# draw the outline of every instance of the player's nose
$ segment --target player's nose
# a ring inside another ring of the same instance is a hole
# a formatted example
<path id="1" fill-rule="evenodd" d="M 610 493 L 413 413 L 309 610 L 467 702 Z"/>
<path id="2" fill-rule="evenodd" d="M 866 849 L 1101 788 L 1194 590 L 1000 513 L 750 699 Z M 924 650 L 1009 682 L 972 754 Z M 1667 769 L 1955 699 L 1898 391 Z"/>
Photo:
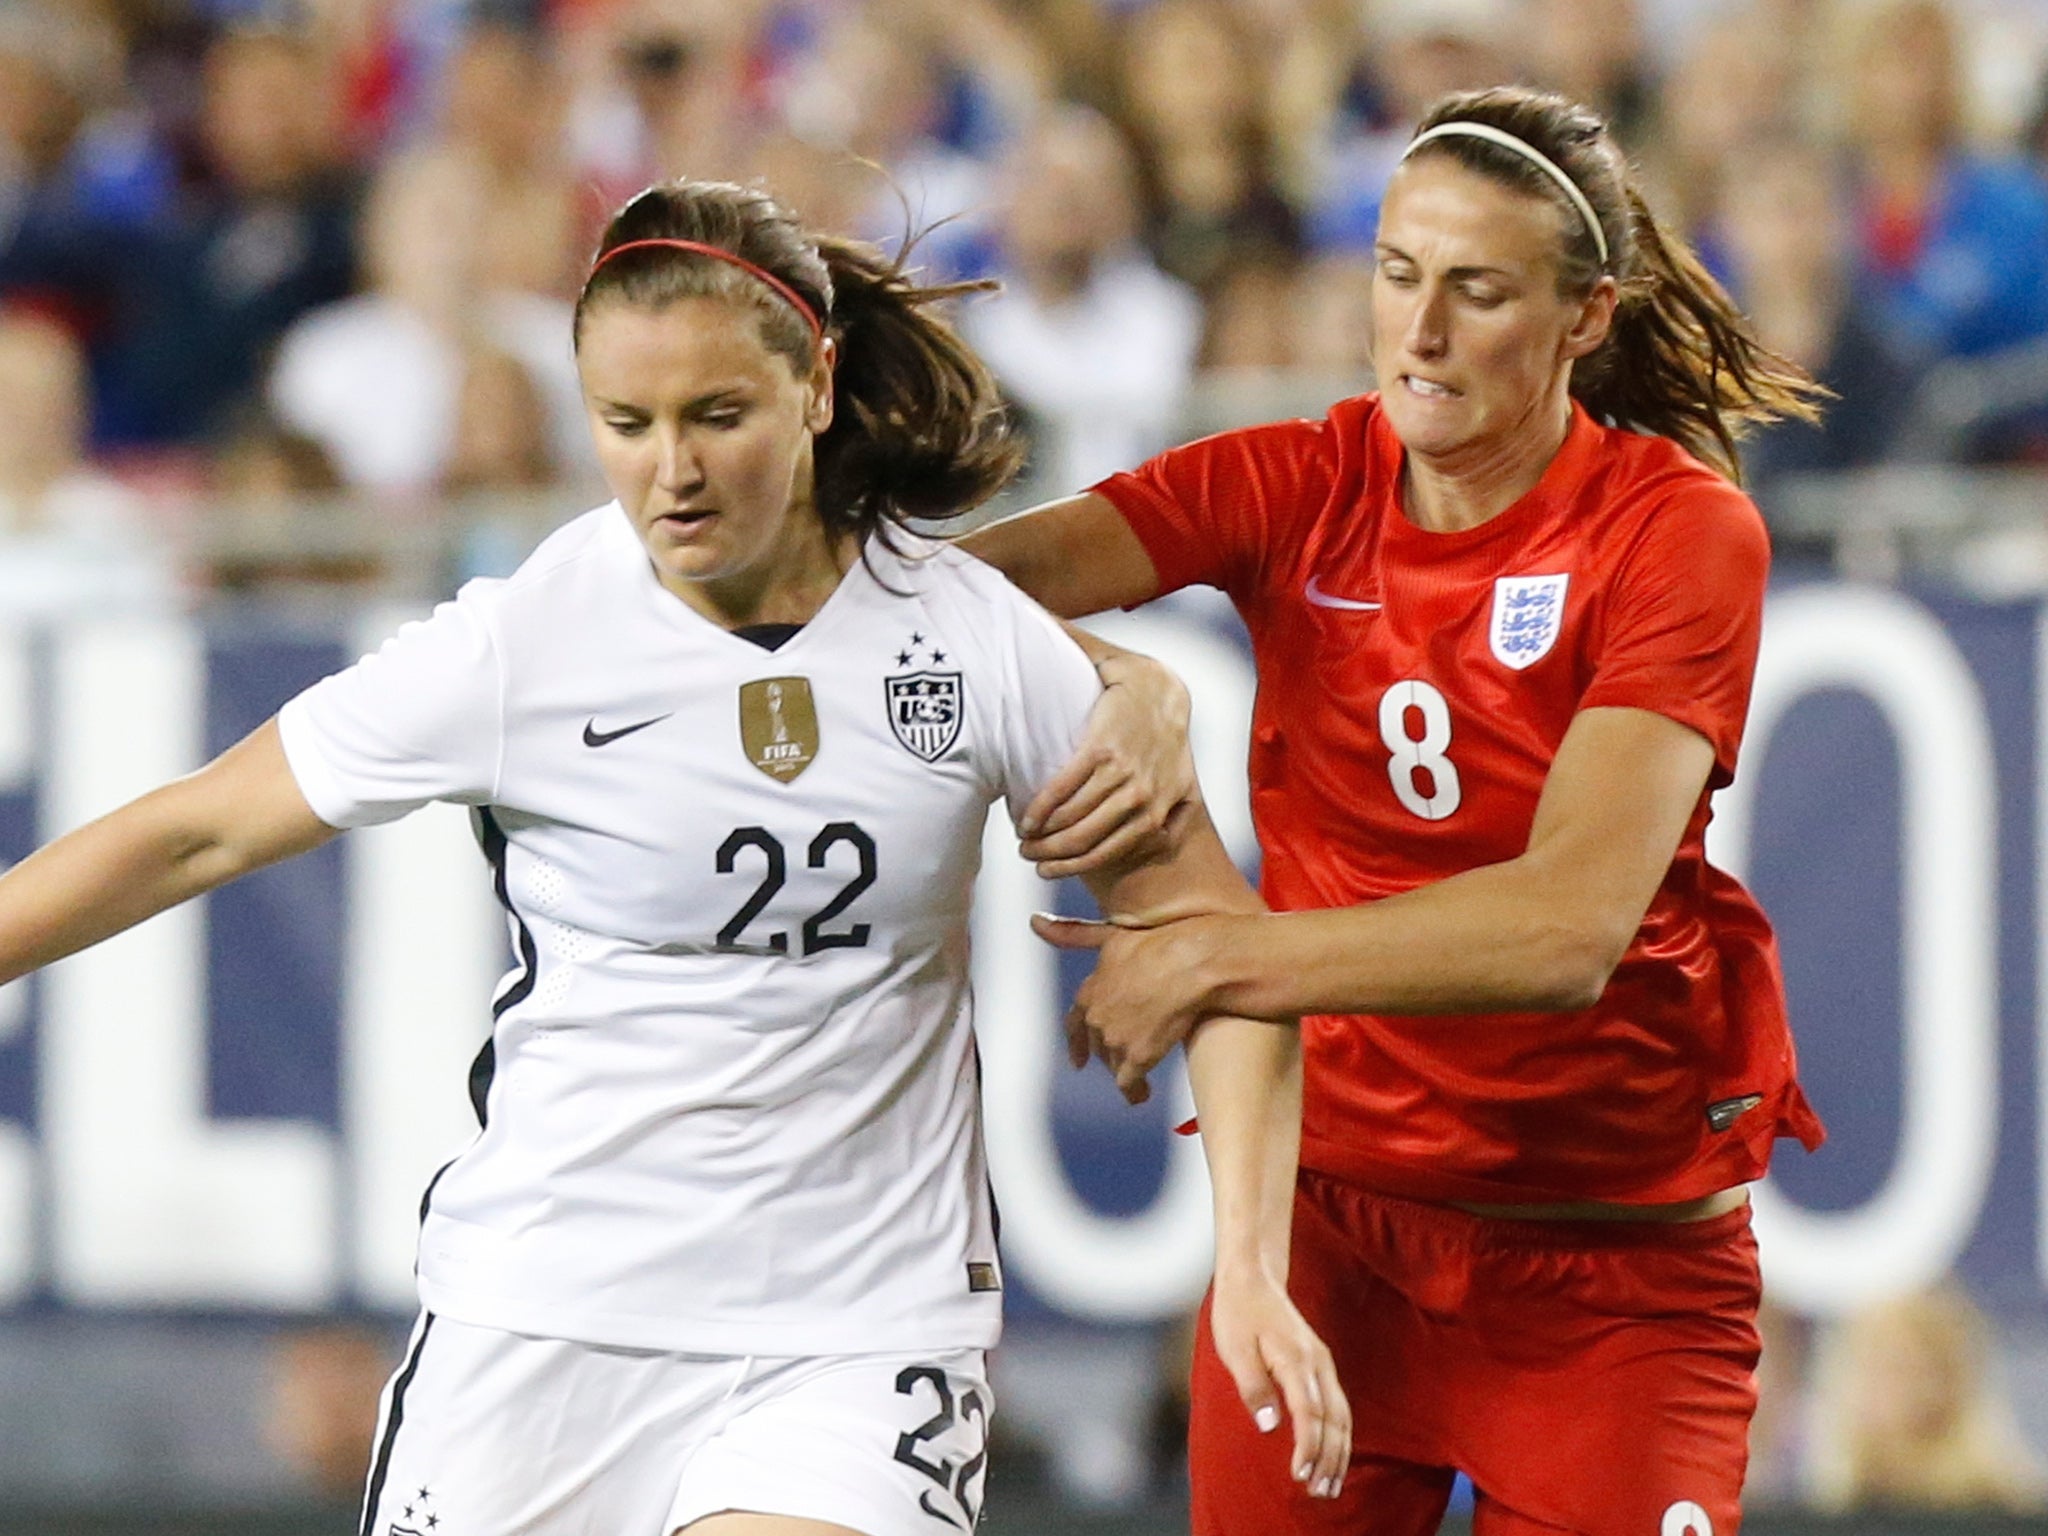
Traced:
<path id="1" fill-rule="evenodd" d="M 677 493 L 689 491 L 703 482 L 703 466 L 688 433 L 674 428 L 662 428 L 657 435 L 657 455 L 656 472 L 657 482 L 663 490 Z"/>
<path id="2" fill-rule="evenodd" d="M 1417 294 L 1403 337 L 1404 346 L 1411 355 L 1423 358 L 1438 358 L 1448 349 L 1448 307 L 1442 291 L 1426 285 Z"/>

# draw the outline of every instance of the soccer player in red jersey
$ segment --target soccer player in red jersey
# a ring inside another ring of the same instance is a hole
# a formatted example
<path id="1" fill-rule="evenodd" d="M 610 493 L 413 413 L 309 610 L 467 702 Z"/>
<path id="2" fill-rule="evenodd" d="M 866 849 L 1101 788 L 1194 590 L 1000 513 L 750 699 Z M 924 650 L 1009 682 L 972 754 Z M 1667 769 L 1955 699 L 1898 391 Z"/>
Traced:
<path id="1" fill-rule="evenodd" d="M 1757 653 L 1769 549 L 1760 516 L 1735 483 L 1735 431 L 1746 421 L 1814 413 L 1812 381 L 1762 346 L 1690 253 L 1658 227 L 1599 117 L 1561 97 L 1508 88 L 1447 99 L 1426 118 L 1385 197 L 1376 249 L 1373 356 L 1380 389 L 1311 420 L 1233 431 L 1170 452 L 1085 494 L 977 534 L 969 545 L 1058 612 L 1077 616 L 1203 582 L 1228 591 L 1251 631 L 1259 673 L 1250 773 L 1270 916 L 1204 918 L 1141 932 L 1046 921 L 1046 937 L 1101 950 L 1070 1024 L 1130 1088 L 1199 1017 L 1303 1015 L 1307 1084 L 1290 1287 L 1334 1352 L 1355 1413 L 1354 1456 L 1340 1495 L 1291 1483 L 1285 1449 L 1250 1426 L 1205 1336 L 1198 1345 L 1190 1442 L 1196 1536 L 1423 1536 L 1437 1529 L 1456 1470 L 1476 1485 L 1478 1536 L 1730 1536 L 1737 1528 L 1757 1351 L 1758 1274 L 1745 1193 L 1782 1135 L 1817 1146 L 1822 1130 L 1798 1088 L 1772 934 L 1755 901 L 1703 853 L 1710 794 L 1732 776 Z M 1179 743 L 1127 725 L 1041 797 L 1037 852 L 1056 873 L 1148 825 L 1147 774 Z"/>

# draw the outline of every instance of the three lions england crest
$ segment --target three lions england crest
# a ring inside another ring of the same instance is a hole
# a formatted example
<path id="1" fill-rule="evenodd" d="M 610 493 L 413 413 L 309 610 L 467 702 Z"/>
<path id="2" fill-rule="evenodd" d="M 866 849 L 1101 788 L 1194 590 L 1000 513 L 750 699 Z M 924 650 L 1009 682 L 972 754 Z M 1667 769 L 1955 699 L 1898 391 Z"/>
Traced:
<path id="1" fill-rule="evenodd" d="M 1525 669 L 1546 655 L 1553 647 L 1561 631 L 1569 573 L 1505 577 L 1496 579 L 1489 634 L 1490 647 L 1495 658 L 1514 670 Z"/>

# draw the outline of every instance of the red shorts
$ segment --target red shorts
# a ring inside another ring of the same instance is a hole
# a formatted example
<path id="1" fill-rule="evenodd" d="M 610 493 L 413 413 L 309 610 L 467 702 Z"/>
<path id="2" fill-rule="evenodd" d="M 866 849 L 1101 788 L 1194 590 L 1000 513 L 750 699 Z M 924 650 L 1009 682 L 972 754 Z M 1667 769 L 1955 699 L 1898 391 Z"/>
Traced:
<path id="1" fill-rule="evenodd" d="M 1304 1169 L 1295 1204 L 1290 1293 L 1332 1350 L 1355 1417 L 1354 1457 L 1340 1498 L 1314 1501 L 1289 1476 L 1290 1433 L 1258 1434 L 1213 1349 L 1205 1305 L 1193 1368 L 1190 1448 L 1194 1536 L 1434 1536 L 1457 1470 L 1477 1489 L 1474 1535 L 1735 1536 L 1755 1391 L 1759 1273 L 1747 1207 L 1695 1223 L 1509 1221 L 1477 1217 L 1456 1209 L 1383 1196 Z"/>

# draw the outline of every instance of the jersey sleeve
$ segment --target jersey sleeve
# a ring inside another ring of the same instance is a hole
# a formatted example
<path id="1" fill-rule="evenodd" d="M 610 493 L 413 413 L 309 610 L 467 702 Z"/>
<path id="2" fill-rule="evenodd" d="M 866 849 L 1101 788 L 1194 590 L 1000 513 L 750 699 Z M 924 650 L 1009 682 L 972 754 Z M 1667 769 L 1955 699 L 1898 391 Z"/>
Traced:
<path id="1" fill-rule="evenodd" d="M 1159 576 L 1161 594 L 1190 585 L 1211 585 L 1240 598 L 1257 589 L 1271 549 L 1287 540 L 1295 517 L 1314 514 L 1327 499 L 1332 473 L 1326 449 L 1327 422 L 1291 421 L 1225 432 L 1161 453 L 1130 472 L 1116 474 L 1091 488 L 1116 507 L 1145 548 Z"/>
<path id="2" fill-rule="evenodd" d="M 1634 707 L 1667 716 L 1707 737 L 1715 752 L 1714 786 L 1725 784 L 1733 774 L 1757 660 L 1769 559 L 1768 537 L 1754 505 L 1734 487 L 1719 483 L 1688 490 L 1656 511 L 1616 572 L 1594 663 L 1593 677 L 1579 707 Z"/>
<path id="3" fill-rule="evenodd" d="M 1089 713 L 1101 691 L 1101 682 L 1085 654 L 1050 615 L 1018 591 L 1011 606 L 1006 685 L 998 707 L 999 788 L 1014 826 L 1040 788 L 1074 755 Z"/>
<path id="4" fill-rule="evenodd" d="M 288 763 L 310 807 L 323 822 L 342 829 L 393 820 L 435 799 L 484 804 L 496 790 L 503 734 L 503 670 L 480 600 L 467 590 L 455 601 L 441 604 L 428 619 L 407 624 L 378 650 L 287 701 L 277 718 Z"/>

